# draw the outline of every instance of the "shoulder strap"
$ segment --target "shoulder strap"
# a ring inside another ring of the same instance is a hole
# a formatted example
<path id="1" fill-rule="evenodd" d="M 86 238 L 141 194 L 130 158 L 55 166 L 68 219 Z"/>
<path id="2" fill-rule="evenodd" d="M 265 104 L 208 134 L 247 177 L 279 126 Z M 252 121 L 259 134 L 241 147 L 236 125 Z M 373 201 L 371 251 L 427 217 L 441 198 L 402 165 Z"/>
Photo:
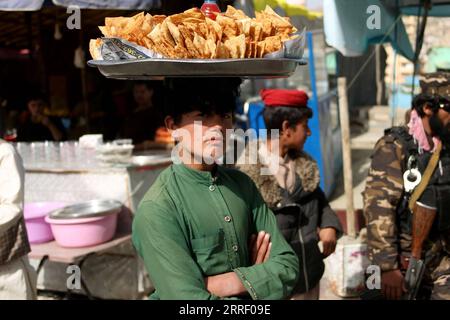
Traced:
<path id="1" fill-rule="evenodd" d="M 398 126 L 400 127 L 393 127 L 389 129 L 385 130 L 385 136 L 389 136 L 391 140 L 387 139 L 385 140 L 392 143 L 397 140 L 401 145 L 403 150 L 404 156 L 404 160 L 403 167 L 406 168 L 407 162 L 410 156 L 418 156 L 418 148 L 416 143 L 413 138 L 409 133 L 406 127 Z"/>
<path id="2" fill-rule="evenodd" d="M 437 146 L 435 151 L 431 157 L 425 170 L 421 181 L 417 187 L 415 188 L 413 193 L 409 201 L 409 207 L 411 211 L 412 211 L 416 202 L 422 194 L 427 186 L 438 164 L 442 148 L 442 144 L 439 142 Z"/>
<path id="3" fill-rule="evenodd" d="M 393 136 L 395 140 L 396 139 L 399 140 L 402 145 L 406 150 L 408 152 L 408 156 L 412 154 L 416 154 L 417 152 L 417 147 L 413 137 L 410 135 L 405 127 L 395 127 L 385 130 L 385 134 Z"/>

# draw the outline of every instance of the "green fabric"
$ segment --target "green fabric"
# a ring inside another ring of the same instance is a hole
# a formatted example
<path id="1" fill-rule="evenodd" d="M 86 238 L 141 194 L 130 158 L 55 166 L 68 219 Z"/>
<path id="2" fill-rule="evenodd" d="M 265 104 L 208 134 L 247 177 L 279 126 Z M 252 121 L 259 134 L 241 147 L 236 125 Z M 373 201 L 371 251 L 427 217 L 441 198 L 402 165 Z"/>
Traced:
<path id="1" fill-rule="evenodd" d="M 193 170 L 181 164 L 174 164 L 162 172 L 141 202 L 133 222 L 133 243 L 139 254 L 143 259 L 151 280 L 156 289 L 150 299 L 219 299 L 207 291 L 204 282 L 204 277 L 235 271 L 253 299 L 282 299 L 290 294 L 296 282 L 298 274 L 298 259 L 295 254 L 278 229 L 275 217 L 265 203 L 250 178 L 238 170 L 218 167 L 214 176 L 209 172 Z M 269 260 L 262 264 L 250 266 L 248 242 L 250 235 L 262 230 L 269 232 L 271 236 L 272 247 Z"/>

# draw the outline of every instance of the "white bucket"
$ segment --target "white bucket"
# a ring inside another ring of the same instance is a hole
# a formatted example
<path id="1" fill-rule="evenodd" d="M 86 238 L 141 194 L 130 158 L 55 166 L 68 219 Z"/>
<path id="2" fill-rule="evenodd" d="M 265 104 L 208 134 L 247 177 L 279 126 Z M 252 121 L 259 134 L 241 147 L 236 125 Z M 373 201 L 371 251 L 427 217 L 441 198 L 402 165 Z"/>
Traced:
<path id="1" fill-rule="evenodd" d="M 331 255 L 325 260 L 327 271 L 328 282 L 331 290 L 334 294 L 344 298 L 357 297 L 360 295 L 365 288 L 365 273 L 367 268 L 370 264 L 367 254 L 367 245 L 359 240 L 343 237 L 338 242 L 335 253 Z"/>

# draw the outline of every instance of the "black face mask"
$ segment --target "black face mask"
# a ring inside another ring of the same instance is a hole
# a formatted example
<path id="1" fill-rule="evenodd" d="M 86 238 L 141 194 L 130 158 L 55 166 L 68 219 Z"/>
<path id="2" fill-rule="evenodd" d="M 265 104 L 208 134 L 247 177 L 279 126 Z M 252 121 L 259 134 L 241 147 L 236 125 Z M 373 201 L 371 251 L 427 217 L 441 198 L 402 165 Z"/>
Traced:
<path id="1" fill-rule="evenodd" d="M 450 147 L 450 124 L 445 128 L 443 136 L 441 139 L 444 145 L 447 145 L 445 146 Z"/>
<path id="2" fill-rule="evenodd" d="M 448 144 L 450 141 L 450 126 L 444 126 L 441 121 L 438 117 L 437 113 L 435 113 L 430 117 L 429 121 L 430 127 L 433 133 L 433 135 L 439 137 L 444 144 Z"/>

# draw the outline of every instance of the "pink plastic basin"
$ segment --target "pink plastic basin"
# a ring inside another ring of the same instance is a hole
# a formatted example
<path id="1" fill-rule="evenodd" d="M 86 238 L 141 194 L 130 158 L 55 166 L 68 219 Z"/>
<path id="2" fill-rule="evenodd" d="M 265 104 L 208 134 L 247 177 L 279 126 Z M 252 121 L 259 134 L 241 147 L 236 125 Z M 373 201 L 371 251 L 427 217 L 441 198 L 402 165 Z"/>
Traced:
<path id="1" fill-rule="evenodd" d="M 33 203 L 26 203 L 24 206 L 24 215 L 28 238 L 29 242 L 33 244 L 48 242 L 54 239 L 51 229 L 50 225 L 45 221 L 45 217 L 52 211 L 63 207 L 68 204 L 61 202 L 35 202 Z"/>
<path id="2" fill-rule="evenodd" d="M 117 224 L 118 213 L 101 217 L 97 217 L 73 219 L 53 219 L 47 216 L 44 220 L 49 223 L 56 241 L 60 246 L 73 248 L 78 247 L 85 247 L 97 245 L 108 241 L 112 239 L 115 233 Z"/>

